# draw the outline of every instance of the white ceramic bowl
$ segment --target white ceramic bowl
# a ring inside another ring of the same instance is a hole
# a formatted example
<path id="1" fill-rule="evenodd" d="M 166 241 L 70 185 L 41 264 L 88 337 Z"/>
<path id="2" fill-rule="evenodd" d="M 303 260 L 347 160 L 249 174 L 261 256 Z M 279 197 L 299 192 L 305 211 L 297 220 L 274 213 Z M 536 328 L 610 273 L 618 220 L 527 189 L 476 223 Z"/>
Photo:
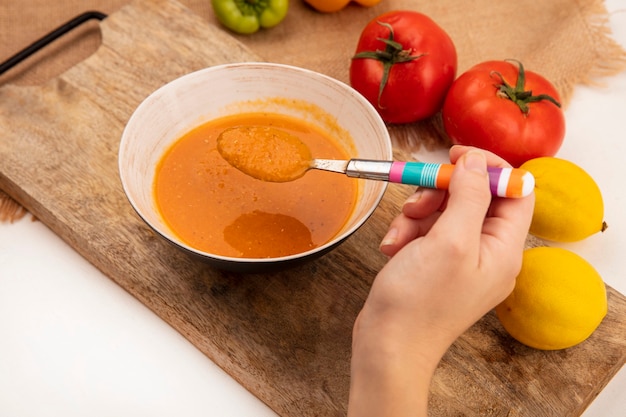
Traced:
<path id="1" fill-rule="evenodd" d="M 153 184 L 157 164 L 169 147 L 184 134 L 193 128 L 212 119 L 238 113 L 263 110 L 295 116 L 316 124 L 330 134 L 341 136 L 336 130 L 337 125 L 351 136 L 356 154 L 351 157 L 392 160 L 392 146 L 386 126 L 374 108 L 357 92 L 345 84 L 321 74 L 292 66 L 266 63 L 236 63 L 211 67 L 185 75 L 159 88 L 141 103 L 130 118 L 122 135 L 119 152 L 119 168 L 122 185 L 131 204 L 142 219 L 157 233 L 179 248 L 198 256 L 216 267 L 243 272 L 259 272 L 286 266 L 322 255 L 342 242 L 359 228 L 371 215 L 383 197 L 387 182 L 362 180 L 356 207 L 342 230 L 328 243 L 306 252 L 278 258 L 238 258 L 222 256 L 201 251 L 189 246 L 172 233 L 159 214 L 153 197 Z M 303 106 L 290 106 L 289 100 L 303 101 L 323 109 L 326 117 Z"/>

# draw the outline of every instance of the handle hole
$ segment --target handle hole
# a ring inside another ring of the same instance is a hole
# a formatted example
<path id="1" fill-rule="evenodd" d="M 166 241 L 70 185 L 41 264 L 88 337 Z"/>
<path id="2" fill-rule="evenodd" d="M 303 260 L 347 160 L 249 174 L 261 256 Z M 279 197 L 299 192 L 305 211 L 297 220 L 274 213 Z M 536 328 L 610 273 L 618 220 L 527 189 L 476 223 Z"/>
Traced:
<path id="1" fill-rule="evenodd" d="M 102 43 L 102 36 L 98 20 L 103 20 L 107 16 L 99 12 L 86 12 L 67 22 L 17 53 L 0 64 L 0 85 L 9 83 L 17 85 L 40 85 L 58 76 L 67 70 L 95 53 Z"/>

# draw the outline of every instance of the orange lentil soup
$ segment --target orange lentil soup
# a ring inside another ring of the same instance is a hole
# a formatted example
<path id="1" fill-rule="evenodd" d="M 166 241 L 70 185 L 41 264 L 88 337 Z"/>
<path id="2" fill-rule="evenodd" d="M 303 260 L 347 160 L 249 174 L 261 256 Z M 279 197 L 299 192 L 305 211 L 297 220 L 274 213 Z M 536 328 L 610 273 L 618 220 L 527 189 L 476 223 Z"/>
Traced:
<path id="1" fill-rule="evenodd" d="M 281 183 L 266 182 L 252 178 L 228 164 L 217 151 L 217 139 L 220 133 L 228 128 L 241 125 L 274 126 L 295 135 L 309 147 L 314 157 L 332 159 L 349 159 L 349 155 L 338 143 L 308 122 L 287 116 L 268 113 L 251 113 L 217 119 L 197 127 L 181 137 L 164 155 L 157 168 L 154 186 L 155 201 L 162 217 L 171 230 L 185 243 L 196 249 L 224 256 L 248 258 L 279 257 L 304 252 L 326 243 L 334 237 L 344 225 L 355 208 L 358 182 L 341 174 L 312 170 L 296 181 Z"/>

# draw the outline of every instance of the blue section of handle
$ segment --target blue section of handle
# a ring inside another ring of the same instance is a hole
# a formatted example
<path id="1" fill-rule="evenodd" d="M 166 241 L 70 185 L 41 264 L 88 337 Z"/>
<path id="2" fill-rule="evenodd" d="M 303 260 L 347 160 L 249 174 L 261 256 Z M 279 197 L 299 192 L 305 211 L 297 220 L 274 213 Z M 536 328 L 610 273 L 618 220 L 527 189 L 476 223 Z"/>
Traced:
<path id="1" fill-rule="evenodd" d="M 406 184 L 415 185 L 431 188 L 435 188 L 438 172 L 439 172 L 440 164 L 435 163 L 407 162 L 404 167 L 402 175 L 402 183 Z"/>

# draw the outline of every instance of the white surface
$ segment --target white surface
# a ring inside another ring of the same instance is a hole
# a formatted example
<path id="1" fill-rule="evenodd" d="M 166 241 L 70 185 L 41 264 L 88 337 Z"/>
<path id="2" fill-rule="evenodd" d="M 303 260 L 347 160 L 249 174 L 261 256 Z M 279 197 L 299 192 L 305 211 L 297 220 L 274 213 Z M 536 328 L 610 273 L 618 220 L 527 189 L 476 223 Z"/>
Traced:
<path id="1" fill-rule="evenodd" d="M 276 416 L 273 412 L 234 381 L 170 327 L 131 296 L 103 275 L 39 222 L 32 222 L 27 218 L 13 224 L 0 224 L 0 416 L 34 417 L 165 416 Z M 626 295 L 626 193 L 622 182 L 626 176 L 624 127 L 626 122 L 626 73 L 606 79 L 605 89 L 578 87 L 571 105 L 567 111 L 568 133 L 559 156 L 572 160 L 583 167 L 597 180 L 604 194 L 609 228 L 605 233 L 566 247 L 581 255 L 594 265 L 609 285 Z M 622 369 L 585 412 L 584 417 L 626 417 L 626 370 Z M 622 10 L 610 16 L 614 37 L 626 47 L 626 0 L 607 0 L 608 10 Z"/>

